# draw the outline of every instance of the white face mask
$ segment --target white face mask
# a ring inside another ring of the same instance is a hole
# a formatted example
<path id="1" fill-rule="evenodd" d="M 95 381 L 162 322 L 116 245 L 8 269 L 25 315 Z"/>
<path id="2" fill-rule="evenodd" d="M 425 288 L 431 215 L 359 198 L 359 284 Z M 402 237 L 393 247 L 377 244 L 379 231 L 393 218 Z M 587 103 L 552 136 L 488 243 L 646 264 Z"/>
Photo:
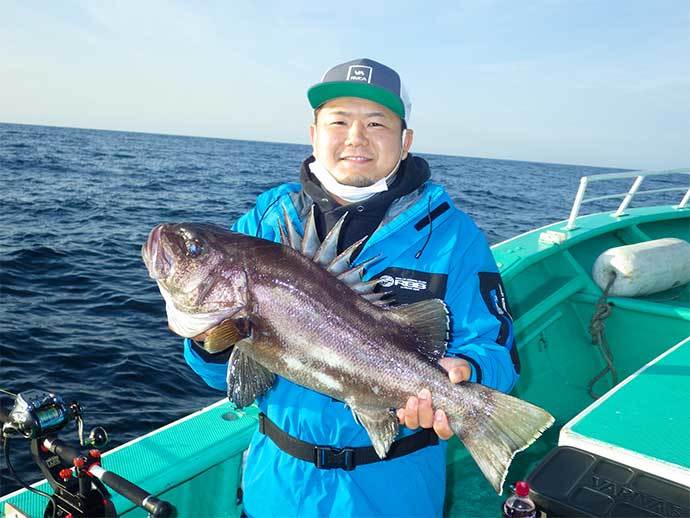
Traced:
<path id="1" fill-rule="evenodd" d="M 400 156 L 396 164 L 390 173 L 370 186 L 360 187 L 342 184 L 317 160 L 309 164 L 310 171 L 314 174 L 321 184 L 323 188 L 335 196 L 349 203 L 361 202 L 377 194 L 388 190 L 389 180 L 393 178 L 397 172 L 403 156 L 404 148 L 404 141 L 407 129 L 402 132 L 402 147 Z"/>

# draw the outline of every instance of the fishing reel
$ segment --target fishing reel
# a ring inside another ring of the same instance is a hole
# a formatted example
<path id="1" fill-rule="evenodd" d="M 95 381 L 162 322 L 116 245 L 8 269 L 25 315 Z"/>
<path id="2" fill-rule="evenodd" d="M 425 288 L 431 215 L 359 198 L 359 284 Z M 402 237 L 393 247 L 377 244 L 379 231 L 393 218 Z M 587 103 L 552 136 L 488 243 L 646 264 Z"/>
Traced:
<path id="1" fill-rule="evenodd" d="M 100 517 L 114 518 L 116 514 L 107 486 L 148 511 L 151 517 L 169 517 L 174 510 L 170 504 L 157 498 L 113 472 L 105 470 L 101 465 L 101 448 L 108 443 L 108 435 L 102 427 L 94 427 L 85 441 L 83 435 L 82 407 L 75 400 L 67 403 L 59 395 L 36 389 L 31 389 L 15 395 L 14 405 L 8 414 L 0 410 L 5 462 L 15 479 L 24 487 L 49 499 L 43 517 L 59 518 Z M 30 440 L 33 459 L 54 491 L 51 495 L 29 486 L 20 479 L 10 462 L 9 447 L 10 439 Z M 79 447 L 74 447 L 56 437 L 57 432 L 61 431 L 72 421 L 76 422 Z"/>
<path id="2" fill-rule="evenodd" d="M 75 401 L 66 404 L 62 397 L 51 393 L 36 389 L 31 389 L 18 394 L 15 399 L 14 407 L 10 410 L 7 421 L 2 428 L 2 437 L 11 438 L 19 437 L 27 439 L 39 439 L 55 433 L 64 428 L 69 422 L 74 420 L 77 424 L 77 429 L 80 445 L 101 448 L 107 444 L 108 440 L 107 432 L 101 427 L 96 427 L 92 429 L 87 440 L 83 439 L 83 430 L 82 407 Z"/>

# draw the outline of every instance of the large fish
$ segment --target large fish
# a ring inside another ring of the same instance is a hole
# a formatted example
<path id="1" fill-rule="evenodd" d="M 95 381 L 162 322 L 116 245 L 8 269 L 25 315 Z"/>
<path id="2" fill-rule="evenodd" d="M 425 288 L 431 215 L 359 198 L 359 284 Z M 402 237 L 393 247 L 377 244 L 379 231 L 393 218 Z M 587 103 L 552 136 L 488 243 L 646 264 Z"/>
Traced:
<path id="1" fill-rule="evenodd" d="M 349 259 L 359 242 L 336 256 L 337 241 L 342 219 L 320 244 L 311 213 L 303 235 L 285 218 L 287 229 L 280 229 L 283 245 L 229 231 L 215 225 L 186 223 L 157 225 L 141 250 L 151 278 L 155 279 L 165 300 L 169 327 L 183 337 L 205 336 L 205 346 L 213 351 L 235 344 L 228 364 L 228 396 L 239 407 L 247 406 L 272 386 L 275 374 L 346 403 L 366 430 L 379 457 L 383 458 L 397 435 L 399 423 L 394 409 L 404 407 L 409 397 L 426 388 L 431 391 L 433 406 L 445 410 L 452 430 L 465 445 L 499 495 L 513 455 L 529 446 L 553 421 L 553 417 L 541 408 L 476 383 L 451 384 L 447 373 L 437 362 L 445 353 L 450 319 L 444 302 L 437 299 L 391 308 L 374 289 L 376 281 L 362 282 L 362 271 L 370 262 L 351 267 Z"/>

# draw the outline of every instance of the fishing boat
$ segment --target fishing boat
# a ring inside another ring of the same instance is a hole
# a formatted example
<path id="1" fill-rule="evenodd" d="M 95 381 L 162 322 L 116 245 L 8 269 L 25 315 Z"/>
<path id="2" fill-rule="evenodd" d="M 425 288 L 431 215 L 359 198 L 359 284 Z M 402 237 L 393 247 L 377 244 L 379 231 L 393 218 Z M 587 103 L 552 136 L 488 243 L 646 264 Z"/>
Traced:
<path id="1" fill-rule="evenodd" d="M 620 173 L 582 177 L 569 219 L 522 234 L 491 247 L 504 281 L 511 308 L 522 373 L 513 394 L 548 410 L 557 421 L 534 445 L 516 456 L 507 478 L 508 482 L 526 479 L 532 484 L 532 497 L 546 515 L 617 516 L 688 516 L 690 512 L 690 286 L 686 281 L 646 295 L 622 296 L 597 283 L 592 273 L 597 259 L 610 249 L 643 243 L 656 248 L 657 260 L 648 263 L 652 275 L 668 270 L 669 257 L 664 252 L 664 239 L 690 240 L 690 188 L 676 187 L 640 191 L 644 178 L 666 175 L 690 175 L 690 169 Z M 243 454 L 257 426 L 257 408 L 236 410 L 226 401 L 219 402 L 103 454 L 102 465 L 175 505 L 179 517 L 240 516 Z M 461 444 L 453 438 L 449 447 L 446 516 L 498 516 L 505 496 L 497 496 Z M 42 516 L 47 500 L 24 489 L 0 498 L 0 516 Z M 668 191 L 682 191 L 680 204 L 629 208 L 635 196 Z M 632 180 L 632 185 L 626 192 L 587 198 L 587 189 L 593 182 Z M 611 198 L 623 198 L 616 211 L 580 215 L 584 203 Z M 146 512 L 115 493 L 113 503 L 120 516 L 146 516 Z M 33 486 L 49 492 L 48 483 L 40 481 Z"/>

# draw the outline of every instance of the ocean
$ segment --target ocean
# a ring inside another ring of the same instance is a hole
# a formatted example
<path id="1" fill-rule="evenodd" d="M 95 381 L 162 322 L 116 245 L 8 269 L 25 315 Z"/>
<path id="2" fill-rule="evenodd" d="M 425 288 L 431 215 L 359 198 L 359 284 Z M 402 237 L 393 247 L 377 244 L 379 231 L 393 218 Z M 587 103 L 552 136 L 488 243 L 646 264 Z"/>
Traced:
<path id="1" fill-rule="evenodd" d="M 0 228 L 0 388 L 15 393 L 34 388 L 52 391 L 83 405 L 86 430 L 97 425 L 105 426 L 111 438 L 107 450 L 221 399 L 224 394 L 207 387 L 187 366 L 182 357 L 182 340 L 167 329 L 163 300 L 146 271 L 139 252 L 151 228 L 160 222 L 201 221 L 228 226 L 252 206 L 258 193 L 283 182 L 296 180 L 301 161 L 310 154 L 309 146 L 289 144 L 8 124 L 0 124 L 0 181 L 2 197 Z M 492 243 L 567 217 L 580 176 L 612 171 L 593 167 L 421 154 L 430 164 L 434 180 L 445 186 L 458 206 L 472 216 Z M 43 477 L 28 455 L 28 442 L 11 441 L 11 459 L 19 474 L 29 483 Z M 3 465 L 0 495 L 19 487 Z M 73 424 L 60 434 L 66 440 L 77 441 Z"/>

